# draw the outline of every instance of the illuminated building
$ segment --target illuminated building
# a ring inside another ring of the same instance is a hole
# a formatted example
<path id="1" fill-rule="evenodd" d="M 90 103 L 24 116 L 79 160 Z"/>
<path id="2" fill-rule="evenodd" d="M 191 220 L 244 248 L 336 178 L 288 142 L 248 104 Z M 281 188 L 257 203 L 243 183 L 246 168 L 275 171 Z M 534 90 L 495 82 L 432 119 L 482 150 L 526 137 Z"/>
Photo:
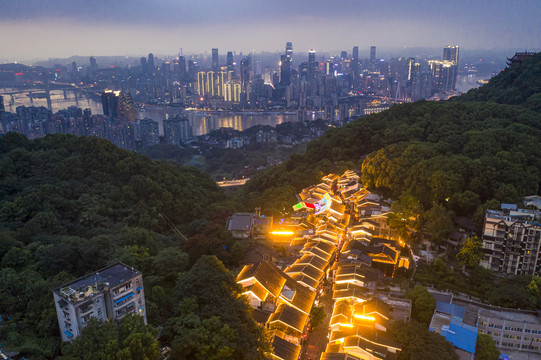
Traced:
<path id="1" fill-rule="evenodd" d="M 286 56 L 288 56 L 291 60 L 292 62 L 293 48 L 292 42 L 286 42 Z"/>
<path id="2" fill-rule="evenodd" d="M 314 49 L 310 49 L 308 55 L 308 79 L 311 80 L 315 79 L 318 71 L 318 64 L 315 57 L 316 57 L 316 52 Z"/>
<path id="3" fill-rule="evenodd" d="M 114 118 L 117 116 L 118 102 L 118 98 L 120 95 L 120 91 L 105 90 L 105 91 L 102 95 L 103 114 L 110 117 L 110 118 Z"/>
<path id="4" fill-rule="evenodd" d="M 138 271 L 121 263 L 116 263 L 64 285 L 54 290 L 53 293 L 60 333 L 62 341 L 70 341 L 79 336 L 82 329 L 94 318 L 100 321 L 111 320 L 119 321 L 129 313 L 134 313 L 142 316 L 146 325 L 146 313 L 142 274 Z"/>
<path id="5" fill-rule="evenodd" d="M 205 72 L 198 72 L 197 75 L 197 91 L 198 95 L 202 97 L 206 95 L 206 76 Z"/>
<path id="6" fill-rule="evenodd" d="M 429 60 L 428 63 L 430 67 L 432 78 L 433 90 L 438 91 L 454 91 L 456 87 L 457 70 L 457 66 L 453 61 L 443 60 Z"/>
<path id="7" fill-rule="evenodd" d="M 443 49 L 443 53 L 442 60 L 446 61 L 450 61 L 456 63 L 454 64 L 458 66 L 459 60 L 459 46 L 445 46 Z"/>

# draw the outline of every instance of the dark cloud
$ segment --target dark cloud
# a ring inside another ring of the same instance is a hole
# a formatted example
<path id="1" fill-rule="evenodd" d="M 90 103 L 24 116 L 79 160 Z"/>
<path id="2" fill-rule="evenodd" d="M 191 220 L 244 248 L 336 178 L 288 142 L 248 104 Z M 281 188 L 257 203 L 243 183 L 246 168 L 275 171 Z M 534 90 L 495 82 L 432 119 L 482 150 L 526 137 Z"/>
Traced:
<path id="1" fill-rule="evenodd" d="M 149 51 L 175 53 L 179 47 L 196 52 L 215 46 L 222 48 L 249 50 L 282 50 L 284 41 L 294 41 L 296 48 L 304 50 L 313 47 L 325 50 L 333 50 L 357 45 L 364 47 L 373 44 L 386 47 L 419 46 L 439 46 L 452 43 L 471 48 L 520 48 L 531 49 L 541 47 L 538 35 L 541 31 L 541 0 L 449 0 L 445 1 L 423 0 L 141 0 L 0 0 L 0 33 L 4 39 L 3 52 L 9 56 L 29 56 L 33 52 L 39 52 L 35 57 L 52 56 L 61 52 L 66 55 L 95 53 L 106 54 L 131 54 Z"/>

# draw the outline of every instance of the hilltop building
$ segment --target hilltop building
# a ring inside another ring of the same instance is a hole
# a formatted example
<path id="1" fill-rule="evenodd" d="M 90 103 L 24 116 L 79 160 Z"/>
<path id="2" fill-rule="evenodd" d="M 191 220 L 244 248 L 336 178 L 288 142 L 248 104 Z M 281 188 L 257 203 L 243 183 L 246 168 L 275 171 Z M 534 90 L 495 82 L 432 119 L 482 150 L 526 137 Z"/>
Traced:
<path id="1" fill-rule="evenodd" d="M 145 324 L 147 322 L 146 315 L 142 273 L 122 263 L 116 263 L 64 285 L 54 290 L 53 294 L 62 341 L 70 341 L 80 335 L 81 331 L 88 323 L 92 317 L 103 321 L 108 319 L 119 320 L 129 313 L 135 313 L 143 316 Z"/>

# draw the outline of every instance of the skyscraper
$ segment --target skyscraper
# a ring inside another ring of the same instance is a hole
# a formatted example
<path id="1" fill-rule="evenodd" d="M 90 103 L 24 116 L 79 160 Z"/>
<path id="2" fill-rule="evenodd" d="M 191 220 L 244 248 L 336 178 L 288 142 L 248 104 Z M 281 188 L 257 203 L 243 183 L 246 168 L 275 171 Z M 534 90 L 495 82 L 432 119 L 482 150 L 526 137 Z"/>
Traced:
<path id="1" fill-rule="evenodd" d="M 213 48 L 212 51 L 212 68 L 214 72 L 219 71 L 219 63 L 218 54 L 218 50 L 217 48 Z"/>
<path id="2" fill-rule="evenodd" d="M 151 53 L 149 53 L 148 58 L 148 72 L 151 74 L 153 74 L 155 70 L 154 55 Z"/>
<path id="3" fill-rule="evenodd" d="M 182 82 L 186 82 L 188 81 L 187 77 L 186 66 L 186 61 L 184 56 L 179 56 L 178 64 L 179 68 L 179 73 L 180 81 Z"/>
<path id="4" fill-rule="evenodd" d="M 0 113 L 4 111 L 5 111 L 4 103 L 3 98 L 4 97 L 0 96 Z"/>
<path id="5" fill-rule="evenodd" d="M 308 79 L 310 80 L 315 79 L 316 75 L 318 71 L 318 64 L 315 57 L 316 57 L 316 52 L 314 49 L 310 49 L 308 55 Z"/>
<path id="6" fill-rule="evenodd" d="M 290 76 L 291 58 L 286 55 L 281 55 L 281 60 L 279 66 L 280 66 L 280 70 L 279 75 L 280 75 L 279 80 L 280 85 L 281 85 L 285 86 L 290 85 Z"/>
<path id="7" fill-rule="evenodd" d="M 142 72 L 143 74 L 147 74 L 148 72 L 148 66 L 147 61 L 145 57 L 141 57 L 140 60 Z"/>
<path id="8" fill-rule="evenodd" d="M 459 58 L 459 47 L 457 46 L 445 46 L 443 49 L 443 55 L 442 60 L 452 61 L 453 62 L 458 66 Z"/>
<path id="9" fill-rule="evenodd" d="M 95 57 L 93 56 L 91 56 L 89 60 L 90 62 L 90 71 L 91 75 L 94 75 L 98 68 L 97 61 Z"/>
<path id="10" fill-rule="evenodd" d="M 103 114 L 110 117 L 112 119 L 116 117 L 117 115 L 118 102 L 118 98 L 120 95 L 120 91 L 105 90 L 105 91 L 102 95 L 102 100 Z"/>
<path id="11" fill-rule="evenodd" d="M 375 62 L 376 58 L 376 46 L 371 46 L 370 49 L 370 62 Z"/>
<path id="12" fill-rule="evenodd" d="M 292 42 L 286 42 L 286 56 L 287 56 L 292 60 L 293 51 L 293 47 Z"/>
<path id="13" fill-rule="evenodd" d="M 227 61 L 226 66 L 227 64 L 227 72 L 234 71 L 233 62 L 234 64 L 233 54 L 230 50 L 228 53 L 227 51 Z"/>

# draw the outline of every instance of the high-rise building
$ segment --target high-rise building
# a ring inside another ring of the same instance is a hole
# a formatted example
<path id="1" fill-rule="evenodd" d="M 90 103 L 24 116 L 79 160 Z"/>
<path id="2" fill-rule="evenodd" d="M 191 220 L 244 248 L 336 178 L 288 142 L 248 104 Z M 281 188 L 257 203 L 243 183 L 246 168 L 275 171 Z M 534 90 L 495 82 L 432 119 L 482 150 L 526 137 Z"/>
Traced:
<path id="1" fill-rule="evenodd" d="M 101 97 L 102 97 L 102 102 L 103 114 L 108 117 L 112 119 L 117 116 L 118 102 L 119 103 L 118 99 L 120 95 L 120 91 L 105 90 Z"/>
<path id="2" fill-rule="evenodd" d="M 219 71 L 219 65 L 218 50 L 217 48 L 213 48 L 212 51 L 212 70 L 216 72 L 217 71 Z"/>
<path id="3" fill-rule="evenodd" d="M 90 72 L 92 76 L 97 72 L 98 68 L 97 61 L 95 57 L 93 56 L 89 58 L 90 66 Z"/>
<path id="4" fill-rule="evenodd" d="M 158 122 L 151 119 L 145 118 L 137 122 L 136 131 L 136 138 L 141 142 L 141 146 L 143 149 L 159 144 L 159 131 Z"/>
<path id="5" fill-rule="evenodd" d="M 180 73 L 179 72 L 180 81 L 183 82 L 183 83 L 188 81 L 187 76 L 186 65 L 186 61 L 184 56 L 179 56 L 178 64 Z"/>
<path id="6" fill-rule="evenodd" d="M 140 59 L 141 69 L 143 74 L 147 74 L 148 72 L 148 66 L 147 61 L 145 57 L 141 57 Z"/>
<path id="7" fill-rule="evenodd" d="M 251 56 L 249 56 L 241 60 L 240 69 L 242 92 L 247 93 L 248 91 L 249 86 L 250 82 L 251 62 Z"/>
<path id="8" fill-rule="evenodd" d="M 370 62 L 375 62 L 376 58 L 376 46 L 371 46 L 370 49 Z"/>
<path id="9" fill-rule="evenodd" d="M 458 67 L 459 59 L 459 46 L 445 46 L 443 49 L 443 55 L 442 60 L 447 61 L 451 61 L 455 63 Z"/>
<path id="10" fill-rule="evenodd" d="M 150 74 L 154 74 L 155 70 L 155 64 L 154 55 L 151 53 L 149 53 L 148 58 L 148 71 Z"/>
<path id="11" fill-rule="evenodd" d="M 199 96 L 204 97 L 206 94 L 206 79 L 205 72 L 202 71 L 197 73 L 197 87 L 196 85 L 197 92 Z"/>
<path id="12" fill-rule="evenodd" d="M 168 144 L 178 145 L 182 143 L 182 141 L 187 139 L 192 136 L 191 126 L 188 119 L 177 116 L 163 121 L 165 142 Z"/>
<path id="13" fill-rule="evenodd" d="M 92 318 L 104 321 L 108 319 L 113 320 L 120 320 L 129 313 L 134 313 L 143 317 L 145 325 L 147 321 L 146 316 L 142 274 L 138 271 L 122 263 L 116 263 L 64 285 L 54 290 L 53 293 L 60 333 L 62 341 L 70 341 L 77 337 Z"/>
<path id="14" fill-rule="evenodd" d="M 5 111 L 3 96 L 0 95 L 0 113 L 4 111 Z"/>
<path id="15" fill-rule="evenodd" d="M 316 60 L 316 52 L 314 49 L 310 49 L 308 55 L 308 79 L 311 80 L 315 79 L 318 72 L 319 66 L 318 68 L 318 63 Z"/>
<path id="16" fill-rule="evenodd" d="M 433 90 L 437 92 L 441 91 L 446 92 L 450 91 L 454 91 L 456 86 L 457 68 L 456 64 L 452 61 L 442 60 L 429 60 L 428 63 L 429 64 L 432 76 Z"/>
<path id="17" fill-rule="evenodd" d="M 230 50 L 228 53 L 227 51 L 227 61 L 226 59 L 227 71 L 229 72 L 234 71 L 234 61 L 233 54 Z"/>
<path id="18" fill-rule="evenodd" d="M 286 56 L 288 56 L 291 60 L 292 63 L 293 47 L 292 42 L 286 42 Z"/>
<path id="19" fill-rule="evenodd" d="M 280 69 L 279 74 L 279 84 L 285 86 L 290 85 L 291 81 L 290 78 L 291 58 L 286 55 L 281 55 L 281 60 L 279 65 Z"/>
<path id="20" fill-rule="evenodd" d="M 352 52 L 352 57 L 354 61 L 358 61 L 359 57 L 359 48 L 358 46 L 354 46 Z"/>

